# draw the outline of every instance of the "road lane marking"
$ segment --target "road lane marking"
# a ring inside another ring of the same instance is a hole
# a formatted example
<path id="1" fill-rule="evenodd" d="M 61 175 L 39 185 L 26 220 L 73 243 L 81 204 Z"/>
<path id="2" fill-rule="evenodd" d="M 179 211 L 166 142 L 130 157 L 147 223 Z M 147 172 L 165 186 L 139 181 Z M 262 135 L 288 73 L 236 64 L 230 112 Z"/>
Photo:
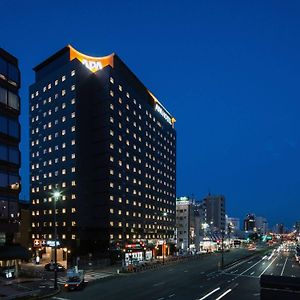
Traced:
<path id="1" fill-rule="evenodd" d="M 157 300 L 161 300 L 165 299 L 163 296 L 162 298 L 158 298 Z"/>
<path id="2" fill-rule="evenodd" d="M 71 299 L 59 297 L 52 297 L 52 299 L 61 300 L 69 300 Z"/>
<path id="3" fill-rule="evenodd" d="M 226 295 L 232 291 L 232 289 L 229 289 L 226 291 L 217 298 L 215 299 L 218 300 L 222 298 Z"/>
<path id="4" fill-rule="evenodd" d="M 254 271 L 249 274 L 252 275 L 256 272 Z"/>
<path id="5" fill-rule="evenodd" d="M 160 283 L 153 284 L 153 287 L 159 286 L 165 284 L 165 282 L 158 282 Z"/>
<path id="6" fill-rule="evenodd" d="M 263 275 L 267 269 L 271 266 L 276 259 L 275 257 L 271 262 L 264 270 L 259 276 L 260 278 L 261 276 L 262 275 Z"/>
<path id="7" fill-rule="evenodd" d="M 280 276 L 282 276 L 284 272 L 285 267 L 288 259 L 288 257 L 287 257 L 283 266 Z"/>
<path id="8" fill-rule="evenodd" d="M 239 275 L 242 275 L 251 269 L 263 260 L 261 258 L 260 260 L 244 271 Z"/>
<path id="9" fill-rule="evenodd" d="M 168 296 L 170 298 L 176 295 L 174 294 L 172 294 Z"/>
<path id="10" fill-rule="evenodd" d="M 210 296 L 211 295 L 221 289 L 219 288 L 221 287 L 219 287 L 215 289 L 210 292 L 201 298 L 199 299 L 195 299 L 198 300 L 203 300 Z"/>

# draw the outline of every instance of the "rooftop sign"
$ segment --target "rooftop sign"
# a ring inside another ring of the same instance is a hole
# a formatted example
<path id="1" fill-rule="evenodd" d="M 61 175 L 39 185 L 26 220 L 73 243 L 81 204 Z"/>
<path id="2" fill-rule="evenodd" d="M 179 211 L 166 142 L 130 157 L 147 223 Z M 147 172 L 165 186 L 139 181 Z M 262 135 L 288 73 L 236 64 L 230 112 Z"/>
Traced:
<path id="1" fill-rule="evenodd" d="M 174 124 L 176 121 L 175 119 L 159 101 L 149 90 L 148 92 L 154 101 L 155 103 L 155 108 L 154 106 L 155 111 L 157 111 L 170 125 L 174 126 Z"/>
<path id="2" fill-rule="evenodd" d="M 70 52 L 70 60 L 77 59 L 86 67 L 92 72 L 96 72 L 109 65 L 113 68 L 113 58 L 114 54 L 102 57 L 94 57 L 83 54 L 78 51 L 71 46 L 69 44 Z"/>

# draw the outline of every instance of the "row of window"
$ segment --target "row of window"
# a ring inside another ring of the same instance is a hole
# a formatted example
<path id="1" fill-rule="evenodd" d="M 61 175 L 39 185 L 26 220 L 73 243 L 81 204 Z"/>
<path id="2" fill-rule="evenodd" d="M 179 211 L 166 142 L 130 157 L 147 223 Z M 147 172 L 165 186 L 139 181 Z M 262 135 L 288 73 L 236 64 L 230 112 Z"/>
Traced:
<path id="1" fill-rule="evenodd" d="M 56 185 L 48 184 L 50 185 L 44 185 L 43 188 L 44 191 L 49 190 L 50 192 L 53 188 L 54 189 L 58 188 L 58 184 Z M 36 193 L 40 192 L 40 187 L 38 186 L 36 187 L 32 187 L 31 191 L 32 193 Z M 74 180 L 71 181 L 71 186 L 76 186 L 76 181 Z"/>
<path id="2" fill-rule="evenodd" d="M 11 187 L 12 184 L 20 183 L 20 179 L 19 175 L 11 172 L 6 172 L 2 170 L 0 170 L 0 187 L 5 187 L 3 188 Z"/>
<path id="3" fill-rule="evenodd" d="M 61 108 L 62 110 L 66 109 L 67 105 L 66 102 L 61 103 L 60 106 L 58 106 L 55 106 L 54 111 L 54 112 L 58 112 L 60 109 L 60 107 L 61 105 Z M 52 102 L 52 97 L 48 97 L 48 99 L 44 99 L 43 101 L 43 105 L 45 105 Z M 35 103 L 37 104 L 31 106 L 31 111 L 33 111 L 40 108 L 39 103 Z M 70 102 L 72 106 L 73 105 L 77 102 L 76 101 L 75 98 L 72 98 Z M 52 109 L 49 109 L 48 112 L 49 115 L 53 114 L 52 113 Z M 55 99 L 59 98 L 58 97 L 58 94 L 55 94 Z M 38 115 L 37 115 L 34 117 L 38 119 Z M 45 118 L 44 112 L 43 115 Z M 37 111 L 40 112 L 40 111 L 41 110 Z"/>
<path id="4" fill-rule="evenodd" d="M 53 239 L 53 235 L 51 234 L 33 234 L 31 235 L 32 239 L 40 239 L 51 240 Z M 67 236 L 66 234 L 57 234 L 57 238 L 58 240 L 62 239 L 63 240 L 67 239 Z M 73 240 L 77 239 L 75 234 L 71 234 L 69 235 L 68 236 Z M 40 227 L 40 224 L 42 228 L 42 224 L 38 223 L 37 222 L 36 227 Z"/>
<path id="5" fill-rule="evenodd" d="M 66 75 L 63 75 L 60 79 L 56 79 L 54 82 L 54 86 L 56 86 L 60 83 L 58 82 L 63 82 L 67 79 Z M 48 83 L 47 85 L 43 87 L 43 92 L 47 92 L 46 91 L 51 89 L 52 87 L 52 83 Z M 39 96 L 39 92 L 38 90 L 34 92 L 31 95 L 31 99 L 33 99 L 38 96 Z M 70 76 L 71 74 L 71 77 L 75 75 L 75 70 L 72 70 Z"/>
<path id="6" fill-rule="evenodd" d="M 1 116 L 0 114 L 0 132 L 7 135 L 11 136 L 15 138 L 20 139 L 20 133 L 19 124 L 17 120 L 12 119 L 5 116 Z"/>
<path id="7" fill-rule="evenodd" d="M 20 74 L 19 70 L 16 65 L 11 64 L 5 60 L 3 59 L 5 58 L 0 57 L 0 77 L 4 79 L 9 81 L 11 83 L 16 86 L 19 86 L 20 82 Z"/>
<path id="8" fill-rule="evenodd" d="M 10 162 L 16 164 L 20 164 L 20 155 L 18 147 L 9 146 L 5 144 L 0 143 L 0 160 L 2 160 Z"/>
<path id="9" fill-rule="evenodd" d="M 1 103 L 9 107 L 19 111 L 20 107 L 20 100 L 18 95 L 14 93 L 9 90 L 2 87 L 0 87 L 0 103 Z"/>
<path id="10" fill-rule="evenodd" d="M 132 235 L 126 234 L 126 239 L 139 239 L 143 238 L 150 239 L 165 239 L 173 237 L 171 235 L 161 234 L 147 234 L 143 236 L 139 234 L 130 234 Z M 123 240 L 123 238 L 122 234 L 118 234 L 114 235 L 115 234 L 110 234 L 110 240 L 114 240 L 116 239 Z"/>

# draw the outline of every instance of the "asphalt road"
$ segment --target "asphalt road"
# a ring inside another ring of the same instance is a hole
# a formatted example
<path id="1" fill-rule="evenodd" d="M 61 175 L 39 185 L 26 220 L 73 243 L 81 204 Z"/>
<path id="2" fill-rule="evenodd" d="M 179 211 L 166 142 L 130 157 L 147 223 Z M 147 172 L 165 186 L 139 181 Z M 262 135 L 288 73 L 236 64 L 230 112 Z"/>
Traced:
<path id="1" fill-rule="evenodd" d="M 55 299 L 123 299 L 130 300 L 151 299 L 155 300 L 174 299 L 215 299 L 230 288 L 235 289 L 236 283 L 231 276 L 218 271 L 218 266 L 221 260 L 221 254 L 213 254 L 208 256 L 204 256 L 200 259 L 170 264 L 156 270 L 148 270 L 140 273 L 121 275 L 118 277 L 110 280 L 102 281 L 86 287 L 84 290 L 73 292 L 61 292 Z M 241 249 L 236 249 L 224 254 L 224 258 L 225 264 L 246 256 L 253 253 L 247 250 Z M 206 295 L 212 292 L 211 297 Z M 248 266 L 248 262 L 242 262 Z"/>
<path id="2" fill-rule="evenodd" d="M 120 275 L 119 277 L 104 281 L 100 281 L 92 285 L 88 286 L 83 291 L 69 292 L 63 292 L 51 299 L 61 299 L 59 300 L 74 299 L 115 299 L 138 300 L 142 299 L 159 300 L 176 300 L 180 299 L 203 300 L 236 299 L 251 300 L 260 299 L 260 293 L 259 278 L 263 274 L 300 277 L 300 266 L 295 260 L 292 252 L 282 252 L 271 254 L 271 249 L 268 256 L 242 249 L 237 249 L 225 254 L 225 264 L 229 263 L 253 253 L 253 256 L 240 260 L 236 263 L 230 265 L 222 271 L 217 267 L 221 260 L 221 254 L 213 254 L 209 256 L 204 256 L 200 259 L 170 264 L 156 270 L 148 270 L 140 273 Z"/>

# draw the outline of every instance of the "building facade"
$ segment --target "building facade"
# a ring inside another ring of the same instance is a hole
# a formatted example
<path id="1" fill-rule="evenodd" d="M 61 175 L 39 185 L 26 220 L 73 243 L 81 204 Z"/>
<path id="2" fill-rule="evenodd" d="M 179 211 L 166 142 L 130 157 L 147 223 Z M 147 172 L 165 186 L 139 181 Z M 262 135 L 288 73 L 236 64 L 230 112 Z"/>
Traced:
<path id="1" fill-rule="evenodd" d="M 120 247 L 126 247 L 126 243 L 141 241 L 156 246 L 159 240 L 169 241 L 173 240 L 175 225 L 176 196 L 176 132 L 174 128 L 175 119 L 149 90 L 139 80 L 117 55 L 113 54 L 105 57 L 91 57 L 80 53 L 68 45 L 34 68 L 36 79 L 30 90 L 30 144 L 32 231 L 32 239 L 38 246 L 54 239 L 54 214 L 56 212 L 58 239 L 63 250 L 71 253 L 102 252 Z M 61 193 L 56 202 L 56 211 L 54 211 L 54 192 Z"/>
<path id="2" fill-rule="evenodd" d="M 240 231 L 240 220 L 239 218 L 229 217 L 226 216 L 226 228 L 227 234 L 231 234 L 234 235 Z"/>
<path id="3" fill-rule="evenodd" d="M 263 217 L 259 216 L 256 216 L 255 219 L 255 225 L 257 232 L 262 233 L 260 234 L 266 235 L 268 232 L 269 231 L 267 219 Z"/>
<path id="4" fill-rule="evenodd" d="M 177 249 L 180 250 L 180 249 L 185 251 L 199 248 L 199 244 L 200 240 L 199 241 L 200 229 L 200 216 L 198 212 L 195 208 L 195 204 L 193 200 L 188 197 L 178 197 L 176 200 L 176 219 L 177 241 Z"/>
<path id="5" fill-rule="evenodd" d="M 251 232 L 252 232 L 256 230 L 255 215 L 253 214 L 247 214 L 246 218 L 244 220 L 244 231 Z"/>
<path id="6" fill-rule="evenodd" d="M 209 195 L 203 199 L 203 212 L 205 221 L 204 222 L 209 228 L 210 232 L 221 232 L 221 231 L 225 232 L 225 227 L 226 223 L 225 216 L 225 197 L 221 195 L 213 196 L 215 195 Z"/>
<path id="7" fill-rule="evenodd" d="M 9 270 L 9 278 L 12 274 L 17 264 L 17 259 L 23 257 L 23 253 L 15 245 L 15 235 L 18 231 L 18 205 L 21 182 L 19 172 L 21 161 L 19 148 L 20 138 L 20 126 L 19 122 L 20 108 L 19 87 L 20 89 L 20 74 L 18 66 L 18 60 L 13 56 L 0 47 L 0 274 Z"/>

